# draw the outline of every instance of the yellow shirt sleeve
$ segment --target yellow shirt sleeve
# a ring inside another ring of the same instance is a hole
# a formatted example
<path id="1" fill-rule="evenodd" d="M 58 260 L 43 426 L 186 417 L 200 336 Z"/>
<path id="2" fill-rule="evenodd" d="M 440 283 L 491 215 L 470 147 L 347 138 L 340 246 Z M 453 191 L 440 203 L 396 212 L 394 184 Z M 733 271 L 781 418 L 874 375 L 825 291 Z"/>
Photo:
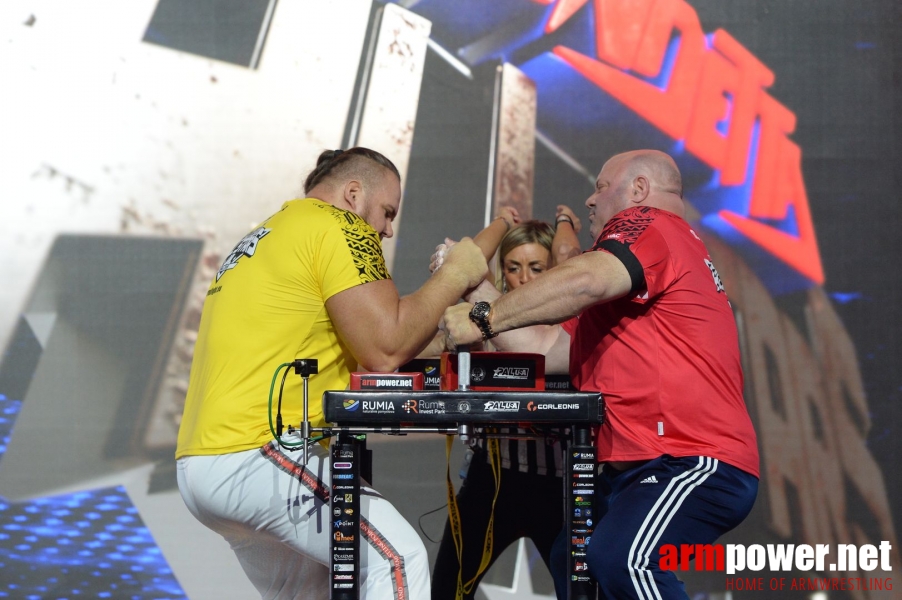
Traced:
<path id="1" fill-rule="evenodd" d="M 317 278 L 321 285 L 322 299 L 326 300 L 332 296 L 353 286 L 390 278 L 383 257 L 380 240 L 374 229 L 357 215 L 326 205 L 318 205 L 338 222 L 339 227 L 328 228 L 324 233 L 317 269 Z"/>

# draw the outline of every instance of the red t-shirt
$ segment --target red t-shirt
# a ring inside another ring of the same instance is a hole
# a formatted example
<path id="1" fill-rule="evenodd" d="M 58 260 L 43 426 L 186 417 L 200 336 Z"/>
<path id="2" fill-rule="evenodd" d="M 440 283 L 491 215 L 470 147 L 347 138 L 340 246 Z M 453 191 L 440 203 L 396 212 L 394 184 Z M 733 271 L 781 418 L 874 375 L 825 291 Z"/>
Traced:
<path id="1" fill-rule="evenodd" d="M 650 459 L 666 454 L 677 457 L 701 455 L 714 457 L 759 477 L 759 461 L 756 436 L 742 396 L 743 384 L 737 331 L 732 311 L 722 284 L 703 242 L 683 219 L 670 212 L 642 206 L 621 211 L 608 222 L 591 251 L 607 251 L 620 259 L 630 272 L 635 290 L 622 299 L 591 307 L 563 325 L 571 336 L 570 371 L 574 384 L 581 390 L 602 391 L 606 405 L 606 420 L 597 437 L 599 461 L 628 461 Z"/>

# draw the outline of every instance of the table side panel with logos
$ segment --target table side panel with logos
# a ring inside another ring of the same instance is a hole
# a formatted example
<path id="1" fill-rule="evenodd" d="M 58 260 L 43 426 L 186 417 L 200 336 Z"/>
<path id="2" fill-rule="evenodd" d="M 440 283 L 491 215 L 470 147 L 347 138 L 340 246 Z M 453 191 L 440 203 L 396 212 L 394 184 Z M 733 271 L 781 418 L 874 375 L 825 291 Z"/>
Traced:
<path id="1" fill-rule="evenodd" d="M 601 394 L 589 392 L 507 391 L 374 391 L 370 388 L 363 390 L 329 391 L 323 394 L 324 418 L 335 426 L 323 428 L 338 439 L 332 446 L 332 544 L 331 587 L 333 600 L 354 600 L 358 599 L 360 536 L 366 536 L 367 523 L 361 520 L 359 500 L 360 465 L 365 453 L 362 436 L 369 433 L 398 434 L 428 431 L 471 438 L 495 435 L 491 432 L 501 426 L 540 428 L 544 426 L 569 427 L 571 440 L 567 450 L 564 484 L 566 537 L 570 540 L 569 565 L 569 596 L 571 600 L 587 600 L 594 597 L 596 585 L 587 572 L 585 551 L 593 530 L 595 489 L 596 452 L 592 442 L 591 429 L 604 421 L 604 405 Z"/>

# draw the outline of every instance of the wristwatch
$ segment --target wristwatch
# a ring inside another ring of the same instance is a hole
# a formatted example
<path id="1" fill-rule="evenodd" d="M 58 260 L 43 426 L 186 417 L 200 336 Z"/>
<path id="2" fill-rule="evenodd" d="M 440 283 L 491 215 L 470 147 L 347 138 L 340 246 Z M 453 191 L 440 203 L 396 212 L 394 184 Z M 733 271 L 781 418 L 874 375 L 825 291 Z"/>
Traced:
<path id="1" fill-rule="evenodd" d="M 492 329 L 489 323 L 488 318 L 491 308 L 490 302 L 480 301 L 475 303 L 469 314 L 469 318 L 477 325 L 482 332 L 484 340 L 490 339 L 498 336 Z"/>

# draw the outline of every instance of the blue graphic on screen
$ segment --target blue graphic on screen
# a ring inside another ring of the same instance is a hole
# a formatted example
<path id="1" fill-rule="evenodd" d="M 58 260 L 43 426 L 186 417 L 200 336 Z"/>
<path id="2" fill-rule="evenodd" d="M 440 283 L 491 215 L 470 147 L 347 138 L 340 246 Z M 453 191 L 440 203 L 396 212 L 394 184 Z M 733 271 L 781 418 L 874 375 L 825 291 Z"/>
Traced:
<path id="1" fill-rule="evenodd" d="M 21 408 L 22 400 L 15 400 L 7 398 L 4 394 L 0 394 L 0 461 L 5 452 L 9 442 L 15 420 Z"/>
<path id="2" fill-rule="evenodd" d="M 165 599 L 186 597 L 152 536 L 123 488 L 119 486 L 15 503 L 0 498 L 0 598 L 41 600 L 85 597 L 123 599 Z M 22 402 L 0 395 L 0 461 L 8 445 Z"/>

